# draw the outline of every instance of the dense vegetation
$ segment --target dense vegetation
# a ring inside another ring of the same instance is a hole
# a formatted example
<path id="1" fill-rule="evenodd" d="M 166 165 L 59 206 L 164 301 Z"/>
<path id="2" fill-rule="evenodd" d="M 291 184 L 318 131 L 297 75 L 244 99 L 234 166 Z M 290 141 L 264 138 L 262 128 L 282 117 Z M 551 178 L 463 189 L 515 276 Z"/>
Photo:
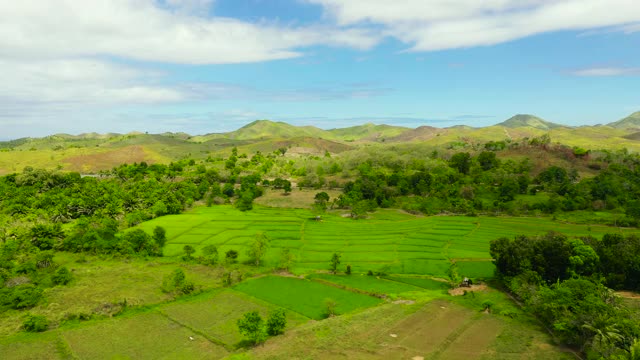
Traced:
<path id="1" fill-rule="evenodd" d="M 496 261 L 496 267 L 504 282 L 526 305 L 528 309 L 546 324 L 565 343 L 586 352 L 590 358 L 618 358 L 623 359 L 640 348 L 640 325 L 630 317 L 629 311 L 608 287 L 639 290 L 638 279 L 640 267 L 640 238 L 633 236 L 624 237 L 617 234 L 607 234 L 601 239 L 571 239 L 559 233 L 548 233 L 547 235 L 536 237 L 519 236 L 514 239 L 501 238 L 491 242 L 491 253 Z"/>
<path id="2" fill-rule="evenodd" d="M 550 216 L 580 221 L 621 226 L 637 226 L 640 219 L 640 157 L 626 152 L 595 151 L 550 144 L 550 139 L 544 136 L 515 142 L 495 141 L 469 146 L 454 143 L 440 151 L 417 152 L 411 147 L 389 147 L 363 148 L 345 155 L 286 157 L 287 147 L 264 153 L 257 151 L 250 156 L 234 148 L 224 156 L 211 156 L 199 161 L 189 158 L 163 165 L 143 162 L 120 166 L 95 176 L 82 176 L 78 173 L 28 168 L 0 178 L 0 312 L 27 310 L 41 303 L 47 289 L 74 285 L 74 272 L 54 261 L 56 254 L 64 252 L 117 259 L 129 258 L 155 259 L 166 254 L 168 237 L 164 226 L 144 227 L 148 220 L 181 213 L 195 205 L 210 206 L 229 204 L 250 215 L 255 200 L 268 190 L 290 197 L 294 186 L 314 189 L 313 201 L 307 205 L 319 221 L 328 209 L 350 215 L 351 219 L 339 220 L 356 224 L 377 208 L 399 208 L 415 214 L 502 215 Z M 269 267 L 288 270 L 300 261 L 310 268 L 346 273 L 345 277 L 312 276 L 313 282 L 276 277 L 266 277 L 239 283 L 233 289 L 318 319 L 379 303 L 378 299 L 336 288 L 358 289 L 369 294 L 398 293 L 440 287 L 429 280 L 405 278 L 402 283 L 379 282 L 372 277 L 349 277 L 353 271 L 365 272 L 370 263 L 393 263 L 395 268 L 375 269 L 380 276 L 386 271 L 439 275 L 456 259 L 480 260 L 489 240 L 452 242 L 451 236 L 463 237 L 482 226 L 470 216 L 465 224 L 440 224 L 445 230 L 426 228 L 424 222 L 413 224 L 411 237 L 399 232 L 395 224 L 378 225 L 379 237 L 372 236 L 371 227 L 354 228 L 341 239 L 366 238 L 372 242 L 355 244 L 361 248 L 345 253 L 338 252 L 328 234 L 338 227 L 310 225 L 308 234 L 299 228 L 306 220 L 282 218 L 281 214 L 271 221 L 278 224 L 279 233 L 271 235 L 269 224 L 255 222 L 248 214 L 240 224 L 236 231 L 246 230 L 233 245 L 213 243 L 217 233 L 189 233 L 195 226 L 183 226 L 186 244 L 172 244 L 170 255 L 181 263 L 224 267 L 222 285 L 230 286 L 243 279 L 233 271 L 239 261 L 252 268 Z M 637 351 L 640 329 L 610 289 L 640 290 L 640 237 L 619 233 L 579 238 L 553 233 L 539 237 L 500 238 L 490 245 L 499 275 L 512 292 L 564 342 L 593 357 L 620 358 Z M 264 325 L 253 312 L 240 328 L 252 343 L 262 342 L 265 331 L 274 336 L 284 328 L 282 312 Z M 177 296 L 196 292 L 197 285 L 177 268 L 157 285 L 165 293 Z M 46 317 L 25 314 L 22 330 L 33 332 L 45 331 L 50 325 Z M 304 253 L 286 245 L 306 234 L 311 250 Z M 517 155 L 528 152 L 554 159 L 541 165 L 534 159 Z M 291 290 L 302 289 L 307 302 L 288 295 Z M 426 235 L 439 240 L 437 245 L 423 243 Z M 342 193 L 331 200 L 331 190 L 339 189 Z M 476 267 L 472 261 L 458 269 Z M 490 265 L 484 258 L 482 273 Z M 388 243 L 389 235 L 400 239 Z M 319 283 L 325 279 L 334 286 Z"/>

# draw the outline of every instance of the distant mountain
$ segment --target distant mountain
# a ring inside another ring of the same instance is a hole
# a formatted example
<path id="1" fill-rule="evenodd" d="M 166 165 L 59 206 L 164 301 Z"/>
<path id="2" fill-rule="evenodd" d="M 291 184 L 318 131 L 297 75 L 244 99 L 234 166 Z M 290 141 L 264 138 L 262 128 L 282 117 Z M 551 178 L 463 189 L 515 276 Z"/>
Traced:
<path id="1" fill-rule="evenodd" d="M 496 125 L 509 128 L 528 127 L 539 129 L 546 130 L 563 127 L 567 127 L 566 126 L 546 121 L 540 118 L 533 115 L 525 114 L 519 114 L 512 117 L 505 121 Z"/>
<path id="2" fill-rule="evenodd" d="M 607 124 L 608 126 L 619 129 L 640 129 L 640 110 L 618 121 Z"/>
<path id="3" fill-rule="evenodd" d="M 238 140 L 275 139 L 282 138 L 311 137 L 330 137 L 326 131 L 312 126 L 306 126 L 300 127 L 281 122 L 276 122 L 268 120 L 256 120 L 234 131 L 226 133 L 218 133 L 199 136 L 192 138 L 196 141 L 204 141 L 221 138 Z"/>
<path id="4" fill-rule="evenodd" d="M 344 128 L 339 128 L 326 131 L 338 139 L 349 141 L 358 140 L 367 140 L 371 141 L 380 140 L 390 137 L 394 137 L 412 129 L 406 127 L 386 125 L 378 125 L 371 123 L 367 123 L 362 125 Z"/>

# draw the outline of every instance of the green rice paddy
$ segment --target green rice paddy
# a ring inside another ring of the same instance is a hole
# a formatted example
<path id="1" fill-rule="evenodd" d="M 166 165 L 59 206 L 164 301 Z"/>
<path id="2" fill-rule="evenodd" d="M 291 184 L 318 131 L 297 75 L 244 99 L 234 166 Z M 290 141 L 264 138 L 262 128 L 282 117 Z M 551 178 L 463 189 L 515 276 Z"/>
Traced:
<path id="1" fill-rule="evenodd" d="M 240 291 L 260 299 L 299 313 L 313 319 L 321 319 L 326 317 L 326 311 L 325 300 L 330 299 L 336 302 L 336 313 L 342 314 L 379 304 L 383 301 L 374 297 L 341 289 L 313 281 L 288 277 L 267 276 L 245 281 L 235 286 L 235 290 Z"/>
<path id="2" fill-rule="evenodd" d="M 276 266 L 281 249 L 288 248 L 295 257 L 293 271 L 297 273 L 328 269 L 330 257 L 335 251 L 341 254 L 341 272 L 349 263 L 355 273 L 365 273 L 370 270 L 394 274 L 416 274 L 444 276 L 452 261 L 457 261 L 462 276 L 489 277 L 493 274 L 493 266 L 490 260 L 489 241 L 503 236 L 510 237 L 521 234 L 532 235 L 556 231 L 572 236 L 594 236 L 599 237 L 608 232 L 625 232 L 630 230 L 597 225 L 588 225 L 561 223 L 544 217 L 481 217 L 447 216 L 417 217 L 394 210 L 381 210 L 364 220 L 354 220 L 334 214 L 324 215 L 321 221 L 315 221 L 311 213 L 302 209 L 292 209 L 257 207 L 252 211 L 243 213 L 230 206 L 200 207 L 185 214 L 166 216 L 143 223 L 139 226 L 150 233 L 155 226 L 162 226 L 167 230 L 168 242 L 164 250 L 165 256 L 182 256 L 184 245 L 191 245 L 198 250 L 207 245 L 217 245 L 220 255 L 232 249 L 240 252 L 239 261 L 247 261 L 246 249 L 258 233 L 263 233 L 271 242 L 271 247 L 264 260 L 265 266 Z"/>

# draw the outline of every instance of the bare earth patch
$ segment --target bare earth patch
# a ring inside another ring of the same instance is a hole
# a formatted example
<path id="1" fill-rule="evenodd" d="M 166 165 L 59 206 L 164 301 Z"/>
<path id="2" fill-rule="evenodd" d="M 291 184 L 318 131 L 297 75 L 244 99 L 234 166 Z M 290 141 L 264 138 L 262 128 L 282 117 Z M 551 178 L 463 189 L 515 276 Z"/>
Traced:
<path id="1" fill-rule="evenodd" d="M 629 291 L 616 291 L 615 293 L 619 296 L 623 298 L 630 299 L 640 299 L 640 293 L 637 293 Z"/>
<path id="2" fill-rule="evenodd" d="M 448 291 L 450 295 L 455 296 L 459 296 L 464 295 L 465 291 L 468 292 L 472 292 L 485 291 L 487 288 L 487 286 L 483 284 L 479 285 L 472 285 L 469 287 L 461 287 L 453 289 L 451 289 Z"/>

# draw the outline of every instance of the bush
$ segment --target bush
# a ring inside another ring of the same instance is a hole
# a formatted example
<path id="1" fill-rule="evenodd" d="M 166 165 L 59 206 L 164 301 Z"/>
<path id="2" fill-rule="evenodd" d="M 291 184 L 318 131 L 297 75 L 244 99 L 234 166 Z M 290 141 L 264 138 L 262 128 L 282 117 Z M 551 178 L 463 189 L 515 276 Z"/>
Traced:
<path id="1" fill-rule="evenodd" d="M 42 297 L 43 291 L 42 289 L 32 284 L 24 284 L 10 288 L 0 289 L 0 308 L 5 307 L 15 309 L 20 309 L 29 308 L 35 306 Z"/>
<path id="2" fill-rule="evenodd" d="M 182 269 L 175 269 L 172 273 L 165 276 L 163 280 L 162 291 L 166 293 L 174 292 L 178 292 L 184 294 L 188 294 L 192 293 L 195 289 L 195 284 L 187 280 L 185 275 Z"/>
<path id="3" fill-rule="evenodd" d="M 49 323 L 45 316 L 35 315 L 28 314 L 22 326 L 23 329 L 28 332 L 42 332 L 48 330 Z"/>
<path id="4" fill-rule="evenodd" d="M 240 332 L 250 341 L 255 345 L 265 340 L 265 331 L 264 327 L 263 320 L 257 311 L 253 311 L 244 314 L 243 318 L 242 318 L 237 321 L 237 325 Z"/>
<path id="5" fill-rule="evenodd" d="M 235 250 L 230 250 L 225 253 L 225 259 L 228 264 L 232 264 L 236 262 L 238 257 L 238 252 Z"/>
<path id="6" fill-rule="evenodd" d="M 286 318 L 284 310 L 278 309 L 271 313 L 268 319 L 266 324 L 267 334 L 271 336 L 275 336 L 283 333 L 286 326 Z"/>
<path id="7" fill-rule="evenodd" d="M 70 283 L 73 279 L 73 276 L 71 272 L 65 267 L 59 267 L 52 276 L 52 280 L 55 285 L 66 285 Z"/>
<path id="8" fill-rule="evenodd" d="M 324 300 L 325 310 L 325 317 L 329 318 L 337 315 L 337 311 L 336 310 L 338 305 L 336 301 L 330 298 L 328 298 Z"/>

